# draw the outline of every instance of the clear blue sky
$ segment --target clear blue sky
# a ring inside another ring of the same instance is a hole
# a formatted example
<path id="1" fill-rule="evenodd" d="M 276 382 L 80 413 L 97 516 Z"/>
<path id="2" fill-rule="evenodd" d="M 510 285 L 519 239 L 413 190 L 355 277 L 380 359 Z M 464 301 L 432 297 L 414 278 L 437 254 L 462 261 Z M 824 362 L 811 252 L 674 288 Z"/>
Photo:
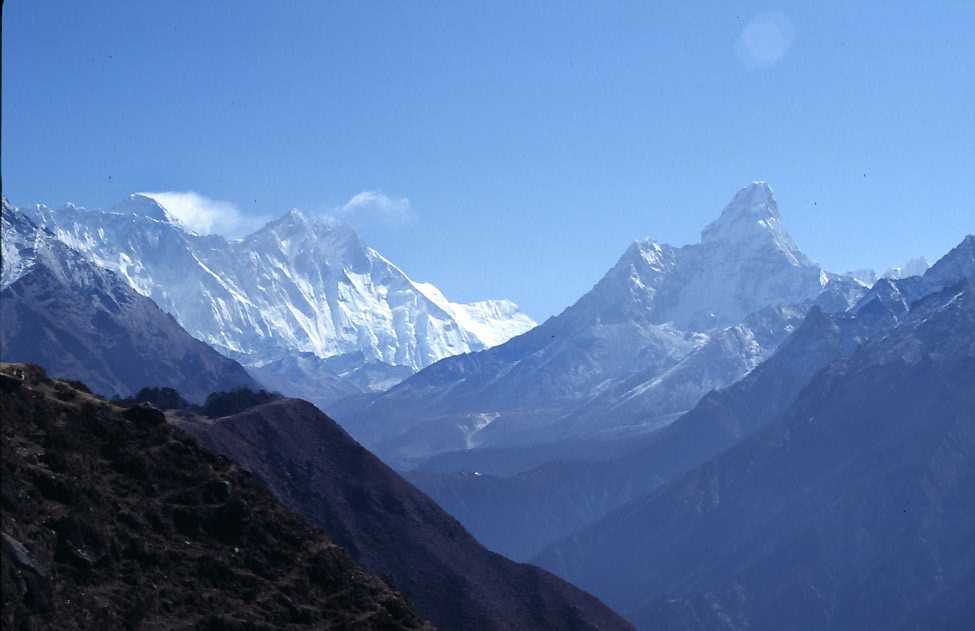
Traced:
<path id="1" fill-rule="evenodd" d="M 369 242 L 418 280 L 432 281 L 454 300 L 509 296 L 539 319 L 558 312 L 591 286 L 634 238 L 650 236 L 678 245 L 692 242 L 738 188 L 756 178 L 770 181 L 777 194 L 786 224 L 805 253 L 832 270 L 888 266 L 914 255 L 935 258 L 975 228 L 975 2 L 794 3 L 424 2 L 56 2 L 9 0 L 3 6 L 2 160 L 4 193 L 16 204 L 75 202 L 90 206 L 109 205 L 131 191 L 191 191 L 236 205 L 245 216 L 275 215 L 294 207 L 315 211 L 335 210 L 360 191 L 382 191 L 395 215 L 408 198 L 411 221 L 378 221 L 379 212 L 352 215 Z"/>

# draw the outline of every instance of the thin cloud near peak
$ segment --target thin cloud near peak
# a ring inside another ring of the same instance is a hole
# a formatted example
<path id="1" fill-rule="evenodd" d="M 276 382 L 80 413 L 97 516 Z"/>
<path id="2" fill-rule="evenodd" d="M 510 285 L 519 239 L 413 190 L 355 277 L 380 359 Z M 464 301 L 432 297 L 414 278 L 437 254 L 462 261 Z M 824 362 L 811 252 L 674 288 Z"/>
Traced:
<path id="1" fill-rule="evenodd" d="M 373 223 L 385 225 L 403 225 L 415 221 L 416 217 L 409 199 L 405 197 L 391 197 L 380 191 L 372 190 L 364 190 L 354 195 L 337 210 L 338 217 L 351 223 Z"/>
<path id="2" fill-rule="evenodd" d="M 241 237 L 255 230 L 265 223 L 267 218 L 243 214 L 233 202 L 209 198 L 194 191 L 164 191 L 139 193 L 153 199 L 162 206 L 185 227 L 200 234 L 218 234 L 229 237 Z"/>

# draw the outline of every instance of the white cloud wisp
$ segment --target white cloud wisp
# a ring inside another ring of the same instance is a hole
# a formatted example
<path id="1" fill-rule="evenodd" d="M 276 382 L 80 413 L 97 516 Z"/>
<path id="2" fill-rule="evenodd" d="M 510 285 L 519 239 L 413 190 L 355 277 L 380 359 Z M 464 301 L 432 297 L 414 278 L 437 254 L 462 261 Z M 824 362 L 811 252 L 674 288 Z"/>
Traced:
<path id="1" fill-rule="evenodd" d="M 212 199 L 192 191 L 165 191 L 140 193 L 153 199 L 162 206 L 185 227 L 200 234 L 218 234 L 233 238 L 243 236 L 258 228 L 265 223 L 267 218 L 245 215 L 231 202 Z"/>
<path id="2" fill-rule="evenodd" d="M 386 226 L 399 226 L 411 223 L 417 219 L 408 198 L 392 198 L 379 191 L 366 190 L 356 194 L 337 210 L 337 217 L 352 224 L 376 224 Z"/>

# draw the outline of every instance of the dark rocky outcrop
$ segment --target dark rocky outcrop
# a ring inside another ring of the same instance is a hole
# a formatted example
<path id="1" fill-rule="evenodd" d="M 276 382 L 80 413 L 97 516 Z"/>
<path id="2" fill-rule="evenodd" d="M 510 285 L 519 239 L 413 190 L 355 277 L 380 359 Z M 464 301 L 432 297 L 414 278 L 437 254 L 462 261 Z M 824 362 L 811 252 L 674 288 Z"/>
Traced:
<path id="1" fill-rule="evenodd" d="M 4 630 L 123 629 L 429 629 L 401 596 L 363 569 L 319 530 L 281 506 L 259 481 L 233 463 L 200 447 L 195 439 L 167 423 L 160 411 L 147 407 L 121 409 L 67 383 L 48 379 L 36 366 L 4 364 L 0 366 L 0 410 L 2 437 L 2 611 L 0 625 Z"/>

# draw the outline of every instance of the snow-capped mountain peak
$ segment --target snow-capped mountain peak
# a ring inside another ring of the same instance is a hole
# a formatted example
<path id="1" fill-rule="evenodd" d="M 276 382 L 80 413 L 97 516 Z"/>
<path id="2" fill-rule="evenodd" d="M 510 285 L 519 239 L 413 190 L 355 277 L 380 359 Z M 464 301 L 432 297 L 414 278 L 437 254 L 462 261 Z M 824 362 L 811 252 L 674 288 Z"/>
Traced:
<path id="1" fill-rule="evenodd" d="M 180 223 L 175 216 L 168 211 L 155 199 L 145 194 L 139 193 L 133 193 L 123 200 L 114 205 L 111 210 L 115 212 L 132 214 L 146 217 L 159 221 L 163 221 L 176 224 Z"/>
<path id="2" fill-rule="evenodd" d="M 527 315 L 520 312 L 517 304 L 506 299 L 483 300 L 470 303 L 451 303 L 438 288 L 429 283 L 412 281 L 413 286 L 445 312 L 453 316 L 461 326 L 475 334 L 486 347 L 496 346 L 534 327 L 536 323 Z"/>
<path id="3" fill-rule="evenodd" d="M 134 194 L 106 211 L 69 206 L 56 210 L 39 205 L 24 212 L 59 240 L 124 278 L 134 290 L 153 299 L 162 309 L 171 313 L 192 335 L 247 363 L 264 363 L 294 352 L 311 352 L 322 358 L 360 352 L 366 361 L 418 369 L 450 355 L 483 349 L 535 326 L 532 320 L 503 304 L 481 303 L 443 307 L 414 285 L 405 273 L 363 242 L 349 225 L 333 218 L 308 216 L 294 209 L 241 240 L 230 241 L 218 235 L 201 235 L 190 230 L 150 194 Z M 14 273 L 12 256 L 4 271 Z"/>
<path id="4" fill-rule="evenodd" d="M 756 181 L 739 190 L 728 205 L 723 210 L 719 218 L 704 228 L 701 235 L 701 243 L 719 243 L 741 247 L 766 247 L 770 244 L 787 256 L 794 265 L 808 265 L 808 260 L 800 251 L 784 226 L 774 194 L 769 184 L 763 181 Z"/>
<path id="5" fill-rule="evenodd" d="M 285 255 L 291 260 L 304 257 L 321 261 L 328 265 L 339 265 L 359 270 L 367 266 L 372 250 L 362 243 L 354 229 L 347 224 L 331 217 L 310 217 L 295 208 L 279 218 L 272 221 L 243 240 L 245 245 L 258 250 L 275 252 Z"/>
<path id="6" fill-rule="evenodd" d="M 517 444 L 595 432 L 663 426 L 709 391 L 733 382 L 767 356 L 798 322 L 808 306 L 832 289 L 826 308 L 843 310 L 863 293 L 863 286 L 828 274 L 800 253 L 785 230 L 769 185 L 759 181 L 738 192 L 716 222 L 705 230 L 703 242 L 676 247 L 648 239 L 632 242 L 613 267 L 576 303 L 526 334 L 488 351 L 441 361 L 375 399 L 348 403 L 344 419 L 359 432 L 357 437 L 393 458 L 416 458 L 439 450 Z M 446 300 L 421 287 L 431 300 L 446 307 Z"/>
<path id="7" fill-rule="evenodd" d="M 883 278 L 899 279 L 914 276 L 921 276 L 931 267 L 924 256 L 910 259 L 901 265 L 887 269 L 882 275 Z"/>

